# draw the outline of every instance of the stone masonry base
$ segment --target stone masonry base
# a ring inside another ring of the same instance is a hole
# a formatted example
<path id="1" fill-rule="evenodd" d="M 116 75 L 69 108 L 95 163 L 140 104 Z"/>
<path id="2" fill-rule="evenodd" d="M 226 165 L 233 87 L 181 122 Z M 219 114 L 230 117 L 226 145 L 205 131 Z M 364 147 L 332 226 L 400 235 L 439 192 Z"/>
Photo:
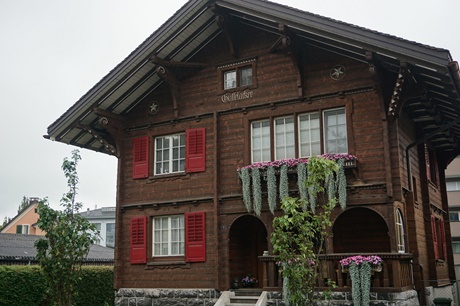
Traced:
<path id="1" fill-rule="evenodd" d="M 219 298 L 220 292 L 214 289 L 134 289 L 124 288 L 117 291 L 115 301 L 115 306 L 211 306 L 215 304 Z M 385 293 L 371 293 L 370 306 L 419 306 L 416 290 L 408 290 L 410 291 Z M 321 306 L 325 305 L 334 306 L 349 306 L 353 305 L 351 292 L 332 292 L 332 300 L 324 301 L 319 301 L 313 306 Z M 269 292 L 268 297 L 267 306 L 284 306 L 281 292 Z M 318 296 L 319 300 L 322 297 Z"/>

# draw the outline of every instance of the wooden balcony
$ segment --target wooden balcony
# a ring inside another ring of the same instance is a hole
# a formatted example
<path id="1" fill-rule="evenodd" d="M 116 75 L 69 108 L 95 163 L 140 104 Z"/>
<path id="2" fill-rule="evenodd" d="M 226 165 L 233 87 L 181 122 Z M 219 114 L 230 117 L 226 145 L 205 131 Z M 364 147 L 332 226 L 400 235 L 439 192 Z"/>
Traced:
<path id="1" fill-rule="evenodd" d="M 347 291 L 351 290 L 351 282 L 349 273 L 342 271 L 340 260 L 349 256 L 362 255 L 378 255 L 383 259 L 382 271 L 373 273 L 371 281 L 372 285 L 371 291 L 376 292 L 381 292 L 402 291 L 412 289 L 413 287 L 412 267 L 411 265 L 413 256 L 410 254 L 388 253 L 372 254 L 342 254 L 336 254 L 320 255 L 320 264 L 322 268 L 321 277 L 318 282 L 317 287 L 319 291 L 326 289 L 325 282 L 328 278 L 336 282 L 337 288 L 333 291 Z M 282 291 L 282 278 L 280 274 L 280 270 L 276 263 L 278 259 L 276 255 L 259 256 L 259 259 L 263 264 L 264 269 L 263 290 L 272 291 Z"/>

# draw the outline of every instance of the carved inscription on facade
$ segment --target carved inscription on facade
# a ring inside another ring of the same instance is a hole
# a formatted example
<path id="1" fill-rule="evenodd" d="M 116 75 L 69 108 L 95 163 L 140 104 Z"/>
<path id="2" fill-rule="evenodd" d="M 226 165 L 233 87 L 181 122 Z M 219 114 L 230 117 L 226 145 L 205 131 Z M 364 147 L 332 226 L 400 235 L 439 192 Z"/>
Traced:
<path id="1" fill-rule="evenodd" d="M 252 98 L 254 95 L 255 94 L 254 91 L 247 89 L 247 90 L 228 93 L 223 94 L 220 99 L 223 103 Z"/>

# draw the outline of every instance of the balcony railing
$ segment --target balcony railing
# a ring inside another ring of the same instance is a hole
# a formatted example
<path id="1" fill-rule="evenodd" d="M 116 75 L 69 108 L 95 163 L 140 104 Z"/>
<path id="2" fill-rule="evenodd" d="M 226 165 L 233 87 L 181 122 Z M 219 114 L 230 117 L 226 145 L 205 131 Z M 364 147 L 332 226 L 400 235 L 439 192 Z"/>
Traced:
<path id="1" fill-rule="evenodd" d="M 337 286 L 336 291 L 349 291 L 351 286 L 350 274 L 343 270 L 340 264 L 340 260 L 347 257 L 357 255 L 377 255 L 381 257 L 383 261 L 381 272 L 374 272 L 371 279 L 372 285 L 371 291 L 402 291 L 414 288 L 413 287 L 412 267 L 411 265 L 413 256 L 410 254 L 388 253 L 372 254 L 356 254 L 343 253 L 337 254 L 320 255 L 321 273 L 317 284 L 318 290 L 326 289 L 325 282 L 329 279 L 335 282 Z M 273 255 L 259 256 L 259 260 L 263 263 L 264 270 L 263 287 L 264 290 L 281 291 L 282 287 L 282 279 L 280 269 L 277 265 L 277 256 Z"/>

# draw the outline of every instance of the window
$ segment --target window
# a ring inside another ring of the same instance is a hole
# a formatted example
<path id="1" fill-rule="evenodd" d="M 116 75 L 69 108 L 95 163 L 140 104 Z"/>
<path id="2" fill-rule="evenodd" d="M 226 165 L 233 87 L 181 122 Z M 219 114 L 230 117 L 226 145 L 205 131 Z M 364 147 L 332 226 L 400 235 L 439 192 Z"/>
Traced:
<path id="1" fill-rule="evenodd" d="M 447 178 L 446 181 L 446 185 L 447 191 L 459 191 L 460 189 L 460 178 Z"/>
<path id="2" fill-rule="evenodd" d="M 396 226 L 396 233 L 397 247 L 398 253 L 405 253 L 405 242 L 404 235 L 405 235 L 402 215 L 399 209 L 397 209 L 396 212 L 396 222 L 395 220 Z"/>
<path id="3" fill-rule="evenodd" d="M 309 114 L 304 114 L 299 116 L 299 137 L 300 157 L 304 157 L 313 156 L 321 154 L 320 126 L 319 113 L 311 113 Z"/>
<path id="4" fill-rule="evenodd" d="M 101 232 L 101 223 L 94 223 L 95 226 L 98 234 L 99 233 Z M 101 243 L 100 236 L 98 235 L 95 240 L 95 244 L 97 245 L 101 245 Z"/>
<path id="5" fill-rule="evenodd" d="M 166 136 L 159 137 L 155 138 L 155 174 L 164 174 L 181 172 L 185 171 L 185 134 L 177 134 Z"/>
<path id="6" fill-rule="evenodd" d="M 185 133 L 178 133 L 170 135 L 159 136 L 154 139 L 154 175 L 160 175 L 187 172 L 187 173 L 198 172 L 204 172 L 206 169 L 206 137 L 205 128 L 196 128 L 192 129 L 187 129 Z M 148 178 L 150 166 L 149 142 L 149 136 L 138 137 L 133 139 L 133 179 Z"/>
<path id="7" fill-rule="evenodd" d="M 178 215 L 174 216 L 157 217 L 153 218 L 153 256 L 175 256 L 184 255 L 185 242 L 184 231 L 184 215 Z"/>
<path id="8" fill-rule="evenodd" d="M 449 212 L 449 220 L 452 221 L 460 221 L 459 214 L 459 212 Z"/>
<path id="9" fill-rule="evenodd" d="M 27 234 L 25 235 L 29 234 L 29 225 L 28 225 L 22 224 L 24 225 L 17 225 L 16 228 L 16 233 L 19 234 Z"/>
<path id="10" fill-rule="evenodd" d="M 295 140 L 294 127 L 294 117 L 286 117 L 282 118 L 275 119 L 275 160 L 282 159 L 291 158 L 295 158 L 295 143 L 294 138 Z"/>
<path id="11" fill-rule="evenodd" d="M 424 147 L 425 151 L 425 152 L 426 174 L 429 181 L 437 186 L 438 182 L 438 172 L 437 161 L 434 150 L 427 144 L 425 143 Z"/>
<path id="12" fill-rule="evenodd" d="M 446 246 L 445 231 L 443 219 L 436 217 L 432 215 L 431 217 L 431 221 L 433 240 L 433 245 L 434 249 L 435 259 L 446 260 Z"/>
<path id="13" fill-rule="evenodd" d="M 109 247 L 114 247 L 115 245 L 115 223 L 107 223 L 106 226 L 106 246 Z"/>
<path id="14" fill-rule="evenodd" d="M 275 118 L 272 123 L 268 120 L 255 121 L 251 123 L 252 152 L 252 162 L 270 161 L 272 156 L 271 147 L 271 124 L 273 124 L 273 129 L 274 149 L 273 156 L 275 160 L 290 158 L 315 156 L 324 153 L 348 153 L 348 144 L 346 118 L 345 108 L 344 108 L 301 114 L 296 117 L 290 116 Z"/>
<path id="15" fill-rule="evenodd" d="M 268 119 L 263 121 L 259 121 L 251 123 L 252 143 L 252 162 L 271 161 L 270 148 L 270 123 Z"/>
<path id="16" fill-rule="evenodd" d="M 253 73 L 252 72 L 253 69 L 251 64 L 251 66 L 238 67 L 234 69 L 225 71 L 223 73 L 223 89 L 226 90 L 233 89 L 238 87 L 242 87 L 249 86 L 253 84 L 252 77 Z"/>
<path id="17" fill-rule="evenodd" d="M 336 110 L 324 111 L 324 121 L 325 149 L 325 153 L 347 153 L 348 149 L 347 140 L 347 129 L 346 124 L 345 109 L 340 109 Z"/>
<path id="18" fill-rule="evenodd" d="M 460 242 L 452 242 L 452 247 L 454 255 L 455 254 L 460 254 Z"/>

